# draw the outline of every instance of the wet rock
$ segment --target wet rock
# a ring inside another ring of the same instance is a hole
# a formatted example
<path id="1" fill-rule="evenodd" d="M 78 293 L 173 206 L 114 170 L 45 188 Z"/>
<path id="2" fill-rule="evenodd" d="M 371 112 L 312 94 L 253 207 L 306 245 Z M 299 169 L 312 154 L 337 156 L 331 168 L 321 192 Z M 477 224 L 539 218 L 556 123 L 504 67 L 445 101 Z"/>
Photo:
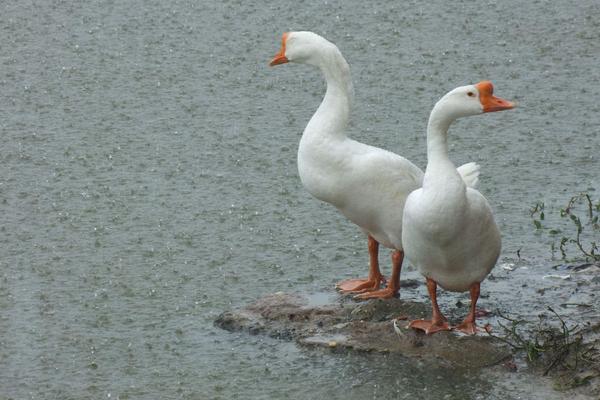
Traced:
<path id="1" fill-rule="evenodd" d="M 215 322 L 217 326 L 230 331 L 245 331 L 252 334 L 262 334 L 287 340 L 293 340 L 303 346 L 323 348 L 338 352 L 348 351 L 387 352 L 399 353 L 411 357 L 434 360 L 453 366 L 472 368 L 479 368 L 499 364 L 512 356 L 509 348 L 499 340 L 484 334 L 473 336 L 463 336 L 454 332 L 443 332 L 428 336 L 419 331 L 406 328 L 409 320 L 426 317 L 430 311 L 430 305 L 397 299 L 375 300 L 360 303 L 335 300 L 327 304 L 312 305 L 308 298 L 294 294 L 278 293 L 264 297 L 244 309 L 226 312 L 220 315 Z"/>
<path id="2" fill-rule="evenodd" d="M 405 289 L 409 289 L 416 288 L 425 284 L 423 280 L 409 279 L 403 279 L 402 282 L 402 288 Z"/>

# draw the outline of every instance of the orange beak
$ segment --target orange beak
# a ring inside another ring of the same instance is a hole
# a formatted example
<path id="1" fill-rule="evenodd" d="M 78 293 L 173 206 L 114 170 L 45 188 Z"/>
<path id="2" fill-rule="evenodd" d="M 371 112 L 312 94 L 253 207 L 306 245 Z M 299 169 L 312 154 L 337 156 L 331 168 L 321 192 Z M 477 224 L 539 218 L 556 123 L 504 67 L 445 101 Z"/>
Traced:
<path id="1" fill-rule="evenodd" d="M 479 92 L 480 97 L 480 101 L 483 107 L 483 112 L 492 112 L 506 110 L 511 109 L 515 107 L 515 103 L 511 102 L 495 96 L 493 96 L 493 84 L 489 81 L 483 81 L 475 85 Z"/>
<path id="2" fill-rule="evenodd" d="M 286 63 L 289 62 L 289 61 L 285 55 L 286 51 L 286 44 L 287 38 L 289 34 L 288 32 L 284 32 L 282 36 L 282 43 L 280 51 L 279 51 L 271 61 L 269 65 L 273 66 Z"/>

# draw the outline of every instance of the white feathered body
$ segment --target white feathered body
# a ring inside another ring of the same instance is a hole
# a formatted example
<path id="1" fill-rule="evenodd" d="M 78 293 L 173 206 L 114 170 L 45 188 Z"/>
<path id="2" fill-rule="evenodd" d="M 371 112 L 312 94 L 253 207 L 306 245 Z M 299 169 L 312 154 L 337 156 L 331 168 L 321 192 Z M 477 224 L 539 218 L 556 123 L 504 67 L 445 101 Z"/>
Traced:
<path id="1" fill-rule="evenodd" d="M 337 207 L 342 214 L 381 244 L 389 248 L 402 250 L 401 233 L 403 208 L 408 194 L 422 185 L 423 172 L 408 160 L 393 153 L 357 142 L 348 138 L 312 140 L 304 136 L 301 142 L 298 154 L 298 167 L 301 180 L 306 189 L 314 196 Z"/>
<path id="2" fill-rule="evenodd" d="M 482 282 L 493 268 L 500 254 L 501 244 L 500 232 L 494 220 L 490 205 L 483 195 L 476 190 L 466 186 L 452 163 L 443 151 L 431 150 L 422 188 L 414 191 L 409 195 L 404 208 L 402 238 L 406 255 L 412 264 L 416 266 L 424 276 L 434 280 L 446 290 L 455 291 L 468 291 L 472 284 Z M 445 148 L 445 137 L 438 141 L 444 144 L 439 148 Z M 428 137 L 428 142 L 436 139 Z M 434 149 L 437 145 L 428 144 Z"/>

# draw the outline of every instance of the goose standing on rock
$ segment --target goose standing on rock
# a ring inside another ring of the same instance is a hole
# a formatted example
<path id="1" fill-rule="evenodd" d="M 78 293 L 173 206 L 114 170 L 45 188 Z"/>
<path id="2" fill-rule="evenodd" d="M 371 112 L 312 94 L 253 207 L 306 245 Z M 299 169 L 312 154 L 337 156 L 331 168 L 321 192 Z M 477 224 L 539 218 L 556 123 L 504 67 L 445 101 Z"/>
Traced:
<path id="1" fill-rule="evenodd" d="M 423 187 L 411 193 L 406 201 L 403 218 L 402 240 L 407 257 L 427 279 L 427 288 L 432 301 L 433 313 L 432 320 L 417 320 L 410 322 L 409 327 L 423 330 L 428 334 L 443 330 L 450 330 L 447 320 L 440 312 L 437 301 L 437 284 L 450 291 L 470 291 L 471 303 L 469 313 L 462 323 L 453 329 L 469 334 L 476 334 L 475 311 L 481 283 L 493 268 L 500 254 L 501 244 L 500 232 L 496 224 L 488 201 L 477 190 L 467 187 L 448 156 L 447 133 L 450 125 L 457 118 L 513 108 L 514 103 L 493 96 L 493 84 L 487 80 L 477 84 L 456 88 L 440 99 L 431 112 L 427 129 L 427 154 L 428 162 L 423 181 Z"/>
<path id="2" fill-rule="evenodd" d="M 370 259 L 368 278 L 347 280 L 337 284 L 338 289 L 346 293 L 359 293 L 356 298 L 388 298 L 398 295 L 400 272 L 404 254 L 402 244 L 402 213 L 407 196 L 422 185 L 423 172 L 408 160 L 391 152 L 355 141 L 347 137 L 346 130 L 348 124 L 353 88 L 348 64 L 337 47 L 322 37 L 312 32 L 288 32 L 283 34 L 280 52 L 270 62 L 271 66 L 292 62 L 312 65 L 320 68 L 327 82 L 326 94 L 321 104 L 306 126 L 299 144 L 298 157 L 299 176 L 305 188 L 315 197 L 337 207 L 344 216 L 357 225 L 367 234 Z M 385 288 L 380 289 L 380 284 L 385 280 L 379 269 L 378 258 L 379 244 L 392 249 L 392 275 Z M 476 185 L 480 168 L 473 162 L 459 167 L 458 172 L 467 185 Z"/>

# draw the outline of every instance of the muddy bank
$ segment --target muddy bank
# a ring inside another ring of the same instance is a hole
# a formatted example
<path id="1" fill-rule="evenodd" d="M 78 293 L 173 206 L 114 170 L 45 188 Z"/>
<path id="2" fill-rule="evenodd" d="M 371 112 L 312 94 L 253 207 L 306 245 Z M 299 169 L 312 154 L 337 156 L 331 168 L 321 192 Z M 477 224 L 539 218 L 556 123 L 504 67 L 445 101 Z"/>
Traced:
<path id="1" fill-rule="evenodd" d="M 313 294 L 277 293 L 264 296 L 251 305 L 222 313 L 214 323 L 227 331 L 244 331 L 254 335 L 263 335 L 296 342 L 301 346 L 321 348 L 326 351 L 343 352 L 351 351 L 393 353 L 453 367 L 480 369 L 495 366 L 496 373 L 507 374 L 519 371 L 553 379 L 553 388 L 566 393 L 596 397 L 600 395 L 600 311 L 596 293 L 600 287 L 600 268 L 597 264 L 549 266 L 537 269 L 506 263 L 498 266 L 485 284 L 485 290 L 478 305 L 485 316 L 478 319 L 480 327 L 490 323 L 492 335 L 484 332 L 472 337 L 453 332 L 443 332 L 429 336 L 406 327 L 409 320 L 430 316 L 430 307 L 424 287 L 416 271 L 409 271 L 404 275 L 401 299 L 379 300 L 356 302 L 350 297 L 337 294 L 334 290 Z M 443 292 L 443 309 L 452 322 L 459 322 L 468 307 L 468 302 L 463 295 Z"/>
<path id="2" fill-rule="evenodd" d="M 450 331 L 429 336 L 406 327 L 410 319 L 427 317 L 430 307 L 425 303 L 395 299 L 363 302 L 341 301 L 328 304 L 311 305 L 311 298 L 297 294 L 277 293 L 261 298 L 255 303 L 243 309 L 224 313 L 217 319 L 216 324 L 224 329 L 232 331 L 246 331 L 252 334 L 263 334 L 273 337 L 296 341 L 299 345 L 322 347 L 337 351 L 366 351 L 400 353 L 406 356 L 435 360 L 454 366 L 478 368 L 495 365 L 511 358 L 510 346 L 497 339 L 487 336 L 462 336 Z"/>

